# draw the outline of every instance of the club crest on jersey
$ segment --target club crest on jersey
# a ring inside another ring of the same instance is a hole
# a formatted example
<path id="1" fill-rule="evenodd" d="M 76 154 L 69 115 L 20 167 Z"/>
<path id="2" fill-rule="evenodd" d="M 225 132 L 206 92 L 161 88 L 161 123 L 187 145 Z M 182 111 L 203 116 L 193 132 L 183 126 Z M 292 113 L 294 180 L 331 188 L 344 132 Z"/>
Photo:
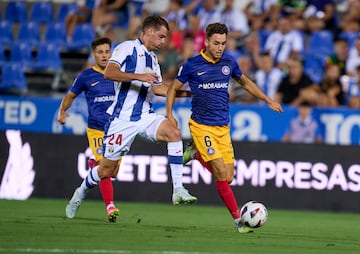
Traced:
<path id="1" fill-rule="evenodd" d="M 215 150 L 211 147 L 209 148 L 208 148 L 207 152 L 209 155 L 213 155 L 215 152 Z"/>
<path id="2" fill-rule="evenodd" d="M 229 66 L 223 66 L 222 69 L 222 73 L 225 75 L 229 75 L 230 74 L 230 70 Z"/>
<path id="3" fill-rule="evenodd" d="M 103 153 L 103 149 L 101 148 L 97 148 L 96 153 L 98 154 L 102 154 Z"/>

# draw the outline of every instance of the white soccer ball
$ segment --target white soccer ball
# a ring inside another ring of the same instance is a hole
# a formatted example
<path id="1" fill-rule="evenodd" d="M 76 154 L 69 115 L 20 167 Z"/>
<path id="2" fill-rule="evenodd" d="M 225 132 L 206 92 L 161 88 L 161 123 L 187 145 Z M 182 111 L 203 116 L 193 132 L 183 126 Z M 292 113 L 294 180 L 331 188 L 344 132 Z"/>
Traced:
<path id="1" fill-rule="evenodd" d="M 262 203 L 255 201 L 250 201 L 245 204 L 242 207 L 240 211 L 241 217 L 241 222 L 245 225 L 252 228 L 256 228 L 260 227 L 265 224 L 268 218 L 268 214 L 267 209 Z"/>

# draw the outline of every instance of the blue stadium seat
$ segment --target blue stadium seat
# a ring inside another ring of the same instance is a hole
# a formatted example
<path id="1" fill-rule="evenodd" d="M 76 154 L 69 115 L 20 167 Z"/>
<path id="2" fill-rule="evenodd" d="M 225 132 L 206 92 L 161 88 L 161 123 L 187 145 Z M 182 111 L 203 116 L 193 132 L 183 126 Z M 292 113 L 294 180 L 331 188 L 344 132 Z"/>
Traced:
<path id="1" fill-rule="evenodd" d="M 27 20 L 27 2 L 23 1 L 11 1 L 6 5 L 5 12 L 5 20 L 12 22 L 17 22 L 15 23 L 24 22 Z"/>
<path id="2" fill-rule="evenodd" d="M 64 22 L 67 15 L 72 12 L 75 12 L 78 8 L 76 3 L 60 3 L 58 10 L 55 16 L 55 21 L 60 22 Z"/>
<path id="3" fill-rule="evenodd" d="M 30 11 L 30 16 L 29 20 L 37 22 L 42 24 L 46 24 L 53 21 L 54 19 L 53 7 L 53 3 L 51 2 L 35 2 L 32 7 Z"/>
<path id="4" fill-rule="evenodd" d="M 95 33 L 91 23 L 81 23 L 76 26 L 73 33 L 72 37 L 72 41 L 67 43 L 67 49 L 70 50 L 80 50 L 84 48 L 89 48 L 91 43 L 95 38 Z"/>
<path id="5" fill-rule="evenodd" d="M 320 57 L 325 57 L 330 55 L 334 53 L 334 37 L 332 32 L 327 30 L 322 30 L 317 32 L 313 32 L 310 36 L 307 49 L 306 50 L 307 53 L 314 54 Z"/>
<path id="6" fill-rule="evenodd" d="M 35 59 L 35 64 L 33 65 L 33 69 L 36 70 L 43 70 L 52 71 L 61 70 L 62 66 L 59 48 L 55 44 L 47 43 L 43 43 L 38 47 L 36 61 Z"/>
<path id="7" fill-rule="evenodd" d="M 0 88 L 0 92 L 3 93 L 13 94 L 17 94 L 21 95 L 26 93 L 27 89 L 27 86 L 24 72 L 22 67 L 20 64 L 12 63 L 8 63 L 3 66 L 2 70 Z"/>
<path id="8" fill-rule="evenodd" d="M 0 21 L 0 44 L 4 45 L 5 46 L 9 46 L 13 43 L 14 39 L 13 33 L 12 29 L 13 23 L 5 20 L 1 20 L 3 21 Z"/>
<path id="9" fill-rule="evenodd" d="M 66 30 L 65 26 L 63 22 L 55 22 L 48 24 L 48 25 L 45 32 L 45 38 L 44 36 L 45 42 L 49 43 L 54 44 L 61 48 L 66 46 Z"/>
<path id="10" fill-rule="evenodd" d="M 19 27 L 18 36 L 18 42 L 24 42 L 28 43 L 31 47 L 35 47 L 39 45 L 41 40 L 40 33 L 40 27 L 38 23 L 33 21 L 26 21 L 28 22 L 24 22 L 20 23 Z"/>
<path id="11" fill-rule="evenodd" d="M 32 68 L 32 66 L 34 63 L 34 59 L 32 53 L 32 48 L 26 43 L 16 43 L 12 45 L 10 49 L 10 62 L 13 63 L 19 64 L 25 68 Z"/>

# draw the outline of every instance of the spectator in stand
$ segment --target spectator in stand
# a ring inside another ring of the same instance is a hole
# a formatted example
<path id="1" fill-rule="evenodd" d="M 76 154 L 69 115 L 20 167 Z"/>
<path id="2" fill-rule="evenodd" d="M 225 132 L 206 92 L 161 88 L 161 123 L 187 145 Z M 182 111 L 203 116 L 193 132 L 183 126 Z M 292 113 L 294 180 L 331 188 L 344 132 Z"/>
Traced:
<path id="1" fill-rule="evenodd" d="M 344 89 L 347 107 L 353 108 L 360 109 L 360 66 L 359 64 L 356 68 L 356 75 L 347 79 L 345 84 L 344 85 Z"/>
<path id="2" fill-rule="evenodd" d="M 260 68 L 256 71 L 255 76 L 255 82 L 259 87 L 269 98 L 274 99 L 278 88 L 283 76 L 283 72 L 281 70 L 274 66 L 273 60 L 269 54 L 265 53 L 263 53 L 260 58 Z"/>
<path id="3" fill-rule="evenodd" d="M 333 65 L 334 65 L 338 66 L 340 71 L 340 75 L 345 75 L 346 73 L 346 62 L 348 58 L 348 55 L 349 49 L 347 40 L 343 39 L 338 39 L 334 42 L 335 52 L 334 54 L 327 57 L 326 62 L 326 66 Z"/>
<path id="4" fill-rule="evenodd" d="M 67 41 L 71 41 L 72 39 L 73 32 L 75 28 L 78 24 L 84 23 L 91 22 L 93 11 L 94 8 L 99 4 L 98 0 L 77 0 L 77 7 L 76 11 L 72 12 L 69 13 L 66 17 L 64 23 L 65 23 L 66 31 Z"/>
<path id="5" fill-rule="evenodd" d="M 289 125 L 286 130 L 285 134 L 282 139 L 283 142 L 296 143 L 305 143 L 309 144 L 316 143 L 323 143 L 323 139 L 320 131 L 318 122 L 313 118 L 312 113 L 312 104 L 307 101 L 302 101 L 298 107 L 298 115 L 294 118 L 290 120 Z"/>
<path id="6" fill-rule="evenodd" d="M 230 79 L 229 86 L 229 102 L 246 103 L 244 104 L 252 103 L 254 100 L 253 96 L 249 93 L 241 86 L 240 87 L 234 79 Z M 237 59 L 237 61 L 238 65 L 244 75 L 245 74 L 253 83 L 255 80 L 254 72 L 252 72 L 251 67 L 251 60 L 249 56 L 245 55 L 241 56 Z"/>
<path id="7" fill-rule="evenodd" d="M 261 45 L 260 39 L 258 33 L 254 32 L 251 32 L 245 39 L 245 44 L 244 46 L 240 48 L 241 55 L 243 56 L 245 55 L 249 57 L 251 61 L 251 68 L 252 72 L 254 72 L 259 68 L 260 62 Z"/>
<path id="8" fill-rule="evenodd" d="M 100 0 L 100 3 L 93 9 L 92 22 L 95 31 L 98 36 L 103 36 L 108 29 L 114 26 L 118 26 L 127 22 L 128 8 L 126 0 Z"/>
<path id="9" fill-rule="evenodd" d="M 228 27 L 229 31 L 228 38 L 233 38 L 237 40 L 241 38 L 243 36 L 249 33 L 249 29 L 248 22 L 247 18 L 243 11 L 239 9 L 234 7 L 234 0 L 224 0 L 225 5 L 223 9 L 221 11 L 221 18 L 220 22 L 224 24 Z"/>
<path id="10" fill-rule="evenodd" d="M 356 40 L 354 45 L 350 50 L 348 59 L 346 62 L 346 69 L 347 75 L 351 76 L 355 76 L 356 74 L 356 68 L 359 64 L 360 66 L 360 35 L 359 35 Z"/>
<path id="11" fill-rule="evenodd" d="M 340 70 L 338 66 L 336 65 L 329 65 L 325 70 L 324 78 L 320 84 L 318 88 L 328 97 L 328 106 L 331 107 L 336 107 L 341 106 L 345 104 L 345 99 L 344 94 L 340 80 Z"/>
<path id="12" fill-rule="evenodd" d="M 238 59 L 240 57 L 241 53 L 237 46 L 237 40 L 233 37 L 228 37 L 227 40 L 225 52 L 231 55 L 236 59 Z"/>
<path id="13" fill-rule="evenodd" d="M 290 58 L 298 57 L 303 50 L 304 46 L 303 39 L 301 35 L 298 31 L 293 30 L 291 22 L 289 17 L 281 17 L 279 21 L 277 30 L 273 31 L 269 36 L 266 41 L 265 47 L 265 51 L 270 53 L 273 59 L 275 64 L 278 68 L 283 69 L 286 61 Z"/>
<path id="14" fill-rule="evenodd" d="M 275 101 L 285 104 L 294 106 L 298 106 L 303 100 L 307 100 L 313 104 L 316 104 L 317 100 L 317 92 L 316 86 L 305 72 L 304 72 L 302 60 L 298 58 L 293 58 L 288 61 L 288 74 L 282 78 L 281 82 L 275 95 Z"/>
<path id="15" fill-rule="evenodd" d="M 347 2 L 346 0 L 347 6 L 345 9 L 347 11 L 344 13 L 344 17 L 343 18 L 351 20 L 360 21 L 360 15 L 359 17 L 360 9 L 360 1 L 358 0 L 348 0 Z"/>
<path id="16" fill-rule="evenodd" d="M 200 19 L 200 28 L 205 31 L 205 29 L 209 24 L 219 22 L 221 21 L 221 12 L 218 6 L 217 5 L 217 0 L 203 0 L 201 5 L 197 13 L 196 14 Z"/>
<path id="17" fill-rule="evenodd" d="M 324 28 L 331 31 L 335 32 L 337 30 L 336 13 L 336 9 L 335 4 L 333 0 L 307 0 L 306 3 L 306 8 L 303 15 L 306 18 L 312 16 L 314 16 L 324 21 L 325 26 Z"/>
<path id="18" fill-rule="evenodd" d="M 167 43 L 165 43 L 163 47 L 159 50 L 156 52 L 158 57 L 158 62 L 161 68 L 163 81 L 164 84 L 171 84 L 174 79 L 176 76 L 177 71 L 179 63 L 178 62 L 178 54 L 172 49 L 171 44 Z M 158 97 L 160 96 L 156 96 L 154 97 Z"/>
<path id="19" fill-rule="evenodd" d="M 247 4 L 244 9 L 244 11 L 251 27 L 256 23 L 255 27 L 259 28 L 263 28 L 265 25 L 265 23 L 270 21 L 275 22 L 278 18 L 278 12 L 276 7 L 278 1 L 276 0 L 250 0 Z"/>
<path id="20" fill-rule="evenodd" d="M 205 39 L 206 35 L 204 30 L 200 28 L 200 18 L 196 15 L 189 15 L 189 27 L 188 32 L 187 30 L 185 34 L 184 45 L 184 51 L 182 55 L 182 61 L 186 61 L 189 56 L 191 57 L 191 56 L 199 54 L 201 50 L 205 47 Z"/>
<path id="21" fill-rule="evenodd" d="M 190 15 L 196 6 L 199 5 L 201 0 L 195 0 L 188 4 L 188 5 L 184 6 L 183 0 L 170 0 L 169 6 L 168 8 L 162 16 L 164 16 L 167 21 L 171 20 L 175 20 L 179 31 L 184 32 L 188 29 L 189 26 L 188 15 Z"/>
<path id="22" fill-rule="evenodd" d="M 306 5 L 306 1 L 302 0 L 278 0 L 276 5 L 275 8 L 275 15 L 278 17 L 283 16 L 281 17 L 287 16 L 292 21 L 294 21 L 302 18 Z"/>

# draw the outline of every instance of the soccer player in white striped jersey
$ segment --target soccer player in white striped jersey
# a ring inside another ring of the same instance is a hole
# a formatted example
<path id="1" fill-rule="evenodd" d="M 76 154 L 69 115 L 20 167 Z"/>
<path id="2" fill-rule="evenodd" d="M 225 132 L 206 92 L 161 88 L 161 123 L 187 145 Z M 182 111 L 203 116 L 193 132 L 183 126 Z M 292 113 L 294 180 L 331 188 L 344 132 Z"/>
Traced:
<path id="1" fill-rule="evenodd" d="M 92 169 L 82 183 L 80 187 L 76 189 L 69 205 L 73 207 L 75 214 L 88 190 L 99 184 L 100 180 L 111 176 L 116 169 L 120 157 L 128 153 L 136 136 L 140 136 L 152 142 L 167 142 L 168 154 L 168 161 L 170 165 L 173 188 L 172 201 L 174 205 L 195 203 L 197 198 L 189 194 L 182 184 L 183 167 L 182 163 L 183 155 L 183 145 L 180 130 L 175 125 L 162 115 L 154 114 L 150 99 L 153 94 L 166 97 L 168 86 L 162 84 L 162 79 L 157 57 L 153 51 L 161 48 L 166 42 L 169 26 L 167 22 L 160 16 L 148 16 L 144 20 L 141 34 L 139 38 L 121 43 L 115 48 L 104 73 L 104 78 L 115 81 L 116 91 L 115 100 L 106 112 L 112 116 L 105 128 L 103 158 L 98 166 Z M 179 91 L 177 97 L 186 97 L 190 95 L 188 91 Z"/>

